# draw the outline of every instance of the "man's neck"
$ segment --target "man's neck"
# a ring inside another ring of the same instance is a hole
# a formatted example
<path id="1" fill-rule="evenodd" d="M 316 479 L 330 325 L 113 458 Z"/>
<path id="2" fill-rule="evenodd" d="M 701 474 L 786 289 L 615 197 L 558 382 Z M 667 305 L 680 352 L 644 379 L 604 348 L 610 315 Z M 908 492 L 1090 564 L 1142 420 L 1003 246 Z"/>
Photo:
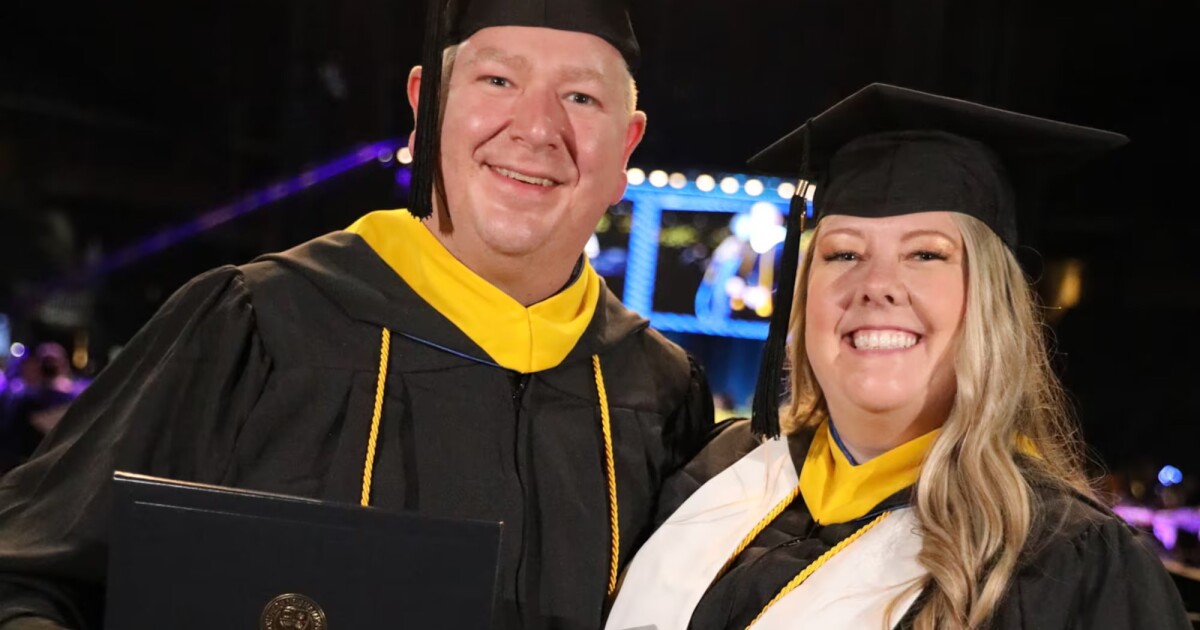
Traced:
<path id="1" fill-rule="evenodd" d="M 482 253 L 480 247 L 465 247 L 454 238 L 452 233 L 443 232 L 430 222 L 425 225 L 448 252 L 474 273 L 518 302 L 527 307 L 542 301 L 560 292 L 572 277 L 579 257 L 555 256 L 531 256 L 521 257 L 500 255 L 492 252 Z"/>

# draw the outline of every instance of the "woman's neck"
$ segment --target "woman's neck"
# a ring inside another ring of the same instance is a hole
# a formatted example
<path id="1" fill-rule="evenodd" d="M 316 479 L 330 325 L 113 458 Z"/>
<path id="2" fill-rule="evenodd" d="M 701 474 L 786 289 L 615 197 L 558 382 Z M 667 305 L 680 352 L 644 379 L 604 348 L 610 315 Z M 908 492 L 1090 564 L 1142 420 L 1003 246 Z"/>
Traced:
<path id="1" fill-rule="evenodd" d="M 839 444 L 855 463 L 862 464 L 920 436 L 940 427 L 945 421 L 920 417 L 905 419 L 872 414 L 831 413 L 831 422 L 836 431 Z"/>

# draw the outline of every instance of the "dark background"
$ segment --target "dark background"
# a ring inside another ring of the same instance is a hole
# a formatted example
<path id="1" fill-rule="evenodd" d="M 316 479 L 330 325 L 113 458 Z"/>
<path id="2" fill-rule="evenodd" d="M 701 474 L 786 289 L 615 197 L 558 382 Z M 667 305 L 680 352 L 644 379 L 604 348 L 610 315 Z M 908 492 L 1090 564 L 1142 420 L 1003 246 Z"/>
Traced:
<path id="1" fill-rule="evenodd" d="M 1190 94 L 1200 73 L 1200 3 L 1193 0 L 1113 2 L 1070 0 L 763 0 L 731 3 L 712 0 L 641 0 L 633 14 L 646 57 L 638 82 L 651 125 L 632 165 L 651 168 L 741 171 L 744 159 L 805 119 L 870 81 L 884 81 L 1126 133 L 1133 142 L 1070 187 L 1055 190 L 1049 209 L 1022 231 L 1045 263 L 1035 273 L 1049 273 L 1070 258 L 1082 264 L 1082 299 L 1075 308 L 1052 314 L 1058 368 L 1073 395 L 1089 441 L 1110 467 L 1175 465 L 1192 475 L 1200 472 L 1200 333 L 1200 222 L 1194 187 L 1200 131 Z M 121 345 L 183 280 L 213 265 L 239 262 L 346 225 L 368 209 L 405 205 L 388 169 L 369 165 L 297 198 L 275 204 L 66 292 L 48 290 L 57 280 L 123 246 L 252 189 L 375 140 L 406 137 L 412 125 L 403 83 L 420 50 L 422 3 L 411 0 L 122 0 L 100 3 L 7 1 L 0 8 L 0 312 L 10 314 L 18 339 L 58 338 L 67 342 L 80 326 L 88 328 L 93 367 L 103 364 L 108 348 Z"/>

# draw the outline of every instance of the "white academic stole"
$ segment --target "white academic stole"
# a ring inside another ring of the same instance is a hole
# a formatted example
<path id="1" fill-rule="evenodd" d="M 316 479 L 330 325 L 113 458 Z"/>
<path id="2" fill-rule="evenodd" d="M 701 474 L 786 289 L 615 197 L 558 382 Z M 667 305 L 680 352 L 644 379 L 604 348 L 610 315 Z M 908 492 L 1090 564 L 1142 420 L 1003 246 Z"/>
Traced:
<path id="1" fill-rule="evenodd" d="M 606 630 L 686 630 L 698 602 L 743 538 L 796 487 L 798 480 L 785 437 L 769 440 L 699 488 L 648 540 L 629 565 L 606 625 Z M 851 628 L 880 629 L 894 627 L 919 595 L 911 591 L 892 608 L 885 624 L 886 609 L 897 596 L 927 574 L 916 560 L 922 544 L 911 508 L 893 512 L 823 564 L 807 580 L 766 611 L 755 626 L 755 630 L 780 630 L 788 628 Z"/>

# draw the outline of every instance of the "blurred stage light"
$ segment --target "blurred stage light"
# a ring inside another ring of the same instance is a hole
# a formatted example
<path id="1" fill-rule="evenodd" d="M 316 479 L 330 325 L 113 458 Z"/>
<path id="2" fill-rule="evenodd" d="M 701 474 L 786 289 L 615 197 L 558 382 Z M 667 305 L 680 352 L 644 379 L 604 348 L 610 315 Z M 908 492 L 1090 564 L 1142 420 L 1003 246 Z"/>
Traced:
<path id="1" fill-rule="evenodd" d="M 710 192 L 714 190 L 716 186 L 716 181 L 711 175 L 703 174 L 696 178 L 696 185 L 699 190 L 703 192 Z"/>
<path id="2" fill-rule="evenodd" d="M 777 192 L 780 197 L 784 199 L 790 199 L 795 195 L 796 189 L 795 185 L 789 182 L 783 182 L 778 186 Z"/>
<path id="3" fill-rule="evenodd" d="M 1170 486 L 1178 484 L 1182 482 L 1183 478 L 1182 472 L 1177 468 L 1168 464 L 1162 468 L 1158 474 L 1158 479 L 1163 486 Z"/>
<path id="4" fill-rule="evenodd" d="M 668 182 L 671 187 L 677 189 L 683 189 L 687 184 L 687 177 L 682 173 L 676 172 L 671 174 L 668 179 Z"/>
<path id="5" fill-rule="evenodd" d="M 1078 259 L 1067 259 L 1061 263 L 1061 272 L 1058 276 L 1057 286 L 1054 291 L 1054 295 L 1050 305 L 1056 309 L 1069 309 L 1077 306 L 1080 301 L 1082 292 L 1082 282 L 1083 262 Z"/>
<path id="6" fill-rule="evenodd" d="M 630 185 L 638 186 L 642 184 L 646 181 L 646 174 L 641 168 L 632 168 L 627 170 L 627 180 Z"/>
<path id="7" fill-rule="evenodd" d="M 401 187 L 407 189 L 411 187 L 412 173 L 412 169 L 408 168 L 396 168 L 394 180 L 396 184 Z"/>
<path id="8" fill-rule="evenodd" d="M 749 213 L 750 222 L 748 239 L 753 250 L 760 255 L 764 254 L 779 244 L 783 242 L 786 236 L 786 229 L 783 224 L 783 216 L 779 208 L 770 202 L 760 201 L 753 205 Z"/>
<path id="9" fill-rule="evenodd" d="M 652 186 L 660 188 L 667 185 L 669 178 L 668 174 L 664 171 L 660 170 L 654 170 L 649 175 L 649 181 Z"/>
<path id="10" fill-rule="evenodd" d="M 15 342 L 10 347 L 10 355 L 15 358 L 19 358 L 23 357 L 26 353 L 26 349 L 25 345 L 19 342 Z"/>
<path id="11" fill-rule="evenodd" d="M 413 160 L 412 153 L 408 147 L 403 147 L 398 149 L 396 153 L 397 160 L 402 164 L 411 164 Z"/>
<path id="12" fill-rule="evenodd" d="M 727 194 L 733 194 L 739 191 L 740 183 L 733 177 L 724 177 L 720 183 L 720 189 Z"/>
<path id="13" fill-rule="evenodd" d="M 750 179 L 745 184 L 744 188 L 746 193 L 752 196 L 760 196 L 764 191 L 764 185 L 759 179 Z"/>

